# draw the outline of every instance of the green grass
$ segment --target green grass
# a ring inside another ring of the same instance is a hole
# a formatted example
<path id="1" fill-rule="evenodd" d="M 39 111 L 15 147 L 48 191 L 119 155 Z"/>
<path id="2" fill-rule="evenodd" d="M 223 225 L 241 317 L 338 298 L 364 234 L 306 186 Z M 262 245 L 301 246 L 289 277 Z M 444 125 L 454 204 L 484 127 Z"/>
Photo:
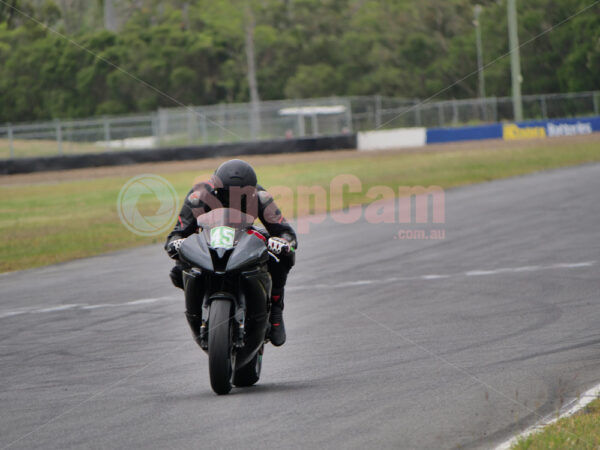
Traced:
<path id="1" fill-rule="evenodd" d="M 548 449 L 573 450 L 592 450 L 600 448 L 600 399 L 591 403 L 580 413 L 570 417 L 564 418 L 553 424 L 547 427 L 542 431 L 519 441 L 516 445 L 512 447 L 515 450 L 544 450 Z"/>
<path id="2" fill-rule="evenodd" d="M 114 250 L 163 241 L 165 236 L 144 237 L 131 233 L 120 222 L 116 206 L 117 195 L 130 176 L 124 177 L 112 177 L 28 186 L 0 186 L 0 272 L 29 268 L 103 253 Z M 430 153 L 392 153 L 373 155 L 363 153 L 344 158 L 332 156 L 330 160 L 317 160 L 307 154 L 306 162 L 257 166 L 260 183 L 266 187 L 279 186 L 291 187 L 319 185 L 327 189 L 332 178 L 341 174 L 353 174 L 361 179 L 362 192 L 344 195 L 344 204 L 370 202 L 365 194 L 370 187 L 383 184 L 397 191 L 398 186 L 436 185 L 446 188 L 600 160 L 600 142 L 570 144 L 496 150 L 477 150 Z M 193 170 L 174 173 L 158 173 L 171 182 L 182 199 L 199 174 Z M 295 202 L 281 198 L 280 205 L 287 217 L 296 214 Z M 156 200 L 147 199 L 140 207 L 148 211 L 156 209 Z"/>
<path id="3" fill-rule="evenodd" d="M 55 156 L 59 155 L 59 147 L 56 140 L 15 139 L 12 143 L 14 158 Z M 102 146 L 95 145 L 94 143 L 87 143 L 63 141 L 61 146 L 63 155 L 86 153 L 103 152 L 107 150 Z M 11 157 L 10 150 L 10 146 L 8 140 L 4 139 L 0 139 L 0 159 L 7 159 Z"/>

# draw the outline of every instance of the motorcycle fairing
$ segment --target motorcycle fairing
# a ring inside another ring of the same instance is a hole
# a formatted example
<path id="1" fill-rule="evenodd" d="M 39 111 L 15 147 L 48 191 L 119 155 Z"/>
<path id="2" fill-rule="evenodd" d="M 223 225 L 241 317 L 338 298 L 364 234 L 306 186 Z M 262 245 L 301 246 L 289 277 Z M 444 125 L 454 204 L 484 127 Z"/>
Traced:
<path id="1" fill-rule="evenodd" d="M 184 240 L 180 249 L 179 252 L 180 257 L 186 262 L 201 269 L 213 272 L 214 270 L 213 263 L 209 248 L 205 239 L 200 234 L 193 234 Z"/>
<path id="2" fill-rule="evenodd" d="M 264 242 L 253 234 L 246 234 L 241 235 L 240 239 L 229 258 L 226 268 L 226 272 L 229 272 L 239 270 L 251 265 L 264 264 L 268 259 L 268 253 Z"/>

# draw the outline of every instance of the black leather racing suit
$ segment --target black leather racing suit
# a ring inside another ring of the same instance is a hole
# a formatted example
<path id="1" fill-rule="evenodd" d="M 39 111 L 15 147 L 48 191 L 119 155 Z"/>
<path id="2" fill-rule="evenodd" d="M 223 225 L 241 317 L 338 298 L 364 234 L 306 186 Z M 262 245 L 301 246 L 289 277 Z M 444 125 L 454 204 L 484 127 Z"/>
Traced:
<path id="1" fill-rule="evenodd" d="M 215 186 L 219 181 L 213 176 L 210 180 L 194 185 L 187 195 L 175 226 L 167 238 L 165 245 L 165 250 L 170 242 L 177 239 L 185 238 L 198 231 L 197 217 L 218 207 L 230 207 L 217 199 Z M 274 201 L 273 197 L 261 186 L 257 186 L 255 193 L 255 202 L 252 207 L 244 208 L 246 213 L 258 218 L 272 237 L 281 237 L 290 242 L 293 248 L 297 249 L 297 239 L 295 231 L 285 219 Z M 270 257 L 269 268 L 273 281 L 272 295 L 282 297 L 288 273 L 295 262 L 295 254 L 291 252 L 280 257 L 278 263 Z M 178 287 L 183 288 L 182 270 L 181 264 L 177 261 L 170 274 L 173 284 Z"/>

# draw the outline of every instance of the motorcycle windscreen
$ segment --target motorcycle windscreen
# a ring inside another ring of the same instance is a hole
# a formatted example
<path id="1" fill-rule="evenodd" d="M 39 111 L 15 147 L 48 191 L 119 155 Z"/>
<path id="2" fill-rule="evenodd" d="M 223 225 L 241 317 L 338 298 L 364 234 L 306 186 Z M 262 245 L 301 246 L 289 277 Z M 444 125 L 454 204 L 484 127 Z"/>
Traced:
<path id="1" fill-rule="evenodd" d="M 241 237 L 229 259 L 226 267 L 226 271 L 230 271 L 239 270 L 251 266 L 268 262 L 268 257 L 267 248 L 264 241 L 253 234 L 244 233 Z"/>
<path id="2" fill-rule="evenodd" d="M 193 234 L 184 240 L 179 251 L 180 258 L 191 265 L 207 271 L 214 271 L 213 263 L 207 243 L 204 237 L 198 234 Z"/>
<path id="3" fill-rule="evenodd" d="M 228 249 L 232 248 L 236 245 L 240 238 L 253 224 L 255 218 L 240 211 L 230 208 L 219 208 L 197 217 L 198 225 L 209 246 L 214 249 Z"/>

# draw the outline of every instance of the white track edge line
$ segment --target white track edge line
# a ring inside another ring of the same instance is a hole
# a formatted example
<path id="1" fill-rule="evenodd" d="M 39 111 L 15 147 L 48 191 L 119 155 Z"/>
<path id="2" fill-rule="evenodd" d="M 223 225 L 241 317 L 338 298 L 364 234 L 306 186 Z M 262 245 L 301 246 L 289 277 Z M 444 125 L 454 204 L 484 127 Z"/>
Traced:
<path id="1" fill-rule="evenodd" d="M 568 417 L 580 411 L 595 399 L 600 398 L 600 384 L 597 384 L 570 402 L 559 411 L 559 415 L 552 414 L 547 416 L 533 425 L 495 447 L 495 450 L 508 450 L 514 446 L 520 439 L 526 438 L 532 435 L 543 431 L 548 426 L 553 424 L 563 418 Z"/>

